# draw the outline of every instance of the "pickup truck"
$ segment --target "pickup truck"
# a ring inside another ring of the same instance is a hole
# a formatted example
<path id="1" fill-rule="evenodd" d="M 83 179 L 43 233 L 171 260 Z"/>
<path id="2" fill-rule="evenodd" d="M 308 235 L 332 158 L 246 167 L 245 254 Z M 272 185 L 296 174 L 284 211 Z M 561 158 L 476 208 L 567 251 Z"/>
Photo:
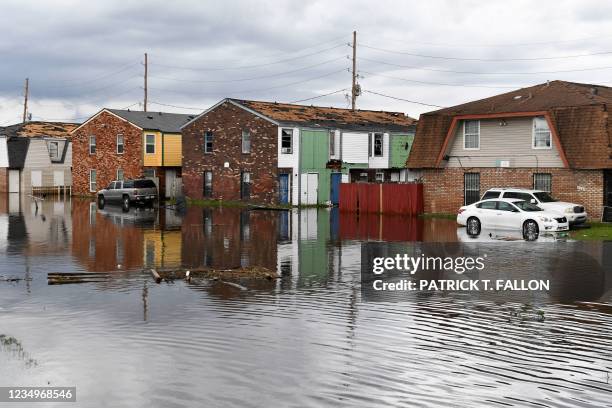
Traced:
<path id="1" fill-rule="evenodd" d="M 145 204 L 152 205 L 154 201 L 158 198 L 157 188 L 153 180 L 147 179 L 136 179 L 134 180 L 119 180 L 113 181 L 104 189 L 97 192 L 97 199 L 99 208 L 103 209 L 107 202 L 112 202 L 121 203 L 124 208 L 128 208 L 132 204 Z"/>

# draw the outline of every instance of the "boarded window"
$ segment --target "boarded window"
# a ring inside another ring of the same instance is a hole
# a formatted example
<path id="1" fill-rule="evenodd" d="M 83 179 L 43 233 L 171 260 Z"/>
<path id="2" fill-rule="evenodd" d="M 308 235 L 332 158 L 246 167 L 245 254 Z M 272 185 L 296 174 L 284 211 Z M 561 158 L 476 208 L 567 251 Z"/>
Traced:
<path id="1" fill-rule="evenodd" d="M 96 137 L 95 135 L 91 135 L 89 139 L 89 153 L 92 155 L 96 153 Z"/>
<path id="2" fill-rule="evenodd" d="M 479 143 L 480 139 L 480 121 L 476 120 L 466 120 L 464 123 L 464 149 L 479 149 L 480 147 Z"/>
<path id="3" fill-rule="evenodd" d="M 480 193 L 480 173 L 464 173 L 464 204 L 469 205 L 475 202 L 479 201 Z"/>
<path id="4" fill-rule="evenodd" d="M 293 129 L 282 129 L 281 134 L 281 153 L 284 154 L 292 154 L 293 134 Z"/>
<path id="5" fill-rule="evenodd" d="M 120 134 L 121 135 L 117 135 L 117 143 L 116 150 L 117 154 L 123 154 L 124 152 L 124 136 Z"/>
<path id="6" fill-rule="evenodd" d="M 551 133 L 547 122 L 544 117 L 535 117 L 533 120 L 533 149 L 547 149 L 551 148 Z"/>
<path id="7" fill-rule="evenodd" d="M 145 149 L 146 154 L 155 154 L 155 135 L 153 134 L 147 134 L 146 137 L 146 144 Z"/>
<path id="8" fill-rule="evenodd" d="M 204 152 L 207 153 L 212 153 L 213 151 L 213 132 L 211 131 L 207 131 L 206 133 L 205 131 L 204 142 Z"/>
<path id="9" fill-rule="evenodd" d="M 373 141 L 374 145 L 373 147 L 374 157 L 379 157 L 383 156 L 383 134 L 381 133 L 375 133 L 373 137 Z"/>
<path id="10" fill-rule="evenodd" d="M 533 186 L 534 190 L 539 190 L 551 193 L 552 191 L 552 174 L 548 173 L 533 173 Z"/>
<path id="11" fill-rule="evenodd" d="M 212 171 L 205 171 L 204 173 L 204 177 L 203 196 L 206 198 L 212 198 L 213 192 L 212 187 L 213 179 L 213 175 Z"/>
<path id="12" fill-rule="evenodd" d="M 242 152 L 243 154 L 247 154 L 251 153 L 251 137 L 249 131 L 243 130 L 242 133 Z"/>

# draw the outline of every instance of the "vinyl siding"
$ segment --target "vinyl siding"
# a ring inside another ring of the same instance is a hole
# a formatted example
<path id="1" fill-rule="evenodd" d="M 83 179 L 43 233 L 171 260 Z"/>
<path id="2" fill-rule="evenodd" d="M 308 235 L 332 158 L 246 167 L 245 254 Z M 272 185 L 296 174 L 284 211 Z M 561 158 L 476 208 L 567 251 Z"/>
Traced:
<path id="1" fill-rule="evenodd" d="M 392 134 L 390 137 L 390 167 L 395 168 L 404 168 L 406 164 L 411 148 L 414 138 L 414 134 L 407 134 L 403 135 L 397 134 Z"/>
<path id="2" fill-rule="evenodd" d="M 342 160 L 347 163 L 368 163 L 369 159 L 368 154 L 368 133 L 363 133 L 343 132 L 342 135 L 341 148 Z"/>
<path id="3" fill-rule="evenodd" d="M 25 194 L 30 194 L 32 186 L 32 171 L 41 171 L 41 179 L 43 187 L 50 187 L 54 186 L 54 171 L 62 171 L 64 174 L 64 186 L 72 185 L 72 174 L 71 170 L 72 160 L 72 147 L 70 142 L 60 141 L 59 151 L 60 155 L 63 153 L 64 143 L 70 143 L 65 158 L 64 163 L 52 163 L 50 159 L 47 140 L 39 139 L 31 139 L 25 161 L 24 168 L 21 173 L 21 191 Z"/>
<path id="4" fill-rule="evenodd" d="M 368 159 L 369 168 L 376 169 L 382 169 L 389 168 L 389 134 L 384 132 L 383 137 L 383 156 L 374 156 L 374 134 L 372 133 L 371 141 L 372 145 L 371 148 L 372 156 Z"/>
<path id="5" fill-rule="evenodd" d="M 464 150 L 463 145 L 463 123 L 459 122 L 448 154 L 450 158 L 446 167 L 462 167 L 466 168 L 477 167 L 498 167 L 498 161 L 505 160 L 510 161 L 510 167 L 563 167 L 563 162 L 553 141 L 551 149 L 532 149 L 532 118 L 507 118 L 505 126 L 500 126 L 500 119 L 480 120 L 480 150 Z"/>
<path id="6" fill-rule="evenodd" d="M 179 134 L 164 134 L 163 138 L 164 140 L 163 161 L 164 161 L 163 165 L 170 167 L 180 167 L 182 164 L 182 136 Z"/>
<path id="7" fill-rule="evenodd" d="M 162 154 L 161 133 L 157 131 L 143 131 L 142 139 L 143 141 L 143 161 L 145 167 L 156 167 L 162 165 Z M 146 154 L 146 136 L 151 134 L 155 134 L 155 154 Z"/>
<path id="8" fill-rule="evenodd" d="M 7 168 L 9 165 L 8 157 L 7 142 L 6 137 L 0 137 L 0 168 Z"/>

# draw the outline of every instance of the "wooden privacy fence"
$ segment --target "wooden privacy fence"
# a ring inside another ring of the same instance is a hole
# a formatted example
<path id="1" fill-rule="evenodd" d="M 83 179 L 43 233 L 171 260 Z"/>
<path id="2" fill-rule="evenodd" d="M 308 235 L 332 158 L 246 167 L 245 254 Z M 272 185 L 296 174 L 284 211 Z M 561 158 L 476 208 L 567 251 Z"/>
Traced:
<path id="1" fill-rule="evenodd" d="M 341 211 L 371 213 L 384 213 L 393 214 L 416 215 L 423 213 L 423 186 L 419 183 L 408 183 L 404 184 L 390 183 L 341 183 L 340 188 L 339 207 Z"/>

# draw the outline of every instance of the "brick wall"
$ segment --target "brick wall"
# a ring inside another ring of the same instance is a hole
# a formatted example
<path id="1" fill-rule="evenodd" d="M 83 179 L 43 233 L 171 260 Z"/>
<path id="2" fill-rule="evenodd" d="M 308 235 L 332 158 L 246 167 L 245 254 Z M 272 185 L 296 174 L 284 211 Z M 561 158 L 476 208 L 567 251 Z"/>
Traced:
<path id="1" fill-rule="evenodd" d="M 230 103 L 226 102 L 189 125 L 183 129 L 183 187 L 185 195 L 194 199 L 203 199 L 203 171 L 212 171 L 213 175 L 212 187 L 213 199 L 240 200 L 240 172 L 251 172 L 250 200 L 255 202 L 274 203 L 278 201 L 277 137 L 277 126 Z M 251 154 L 242 154 L 242 130 L 249 130 L 251 137 Z M 204 153 L 204 133 L 210 129 L 214 136 L 212 153 Z M 227 161 L 230 167 L 223 167 Z"/>
<path id="2" fill-rule="evenodd" d="M 455 213 L 464 203 L 464 172 L 480 173 L 480 193 L 483 194 L 487 189 L 495 187 L 512 187 L 533 188 L 533 173 L 552 173 L 552 194 L 559 200 L 583 204 L 591 219 L 600 219 L 603 205 L 603 172 L 599 170 L 578 170 L 554 168 L 472 168 L 468 169 L 455 168 L 451 169 L 428 169 L 423 171 L 424 195 L 425 213 Z"/>
<path id="3" fill-rule="evenodd" d="M 124 169 L 124 178 L 134 178 L 142 176 L 142 131 L 125 121 L 107 112 L 102 112 L 98 116 L 76 131 L 73 135 L 73 195 L 92 195 L 89 186 L 89 179 L 90 169 L 95 169 L 97 173 L 97 190 L 106 187 L 111 181 L 116 179 L 116 172 L 118 168 Z M 124 134 L 124 152 L 121 156 L 116 153 L 116 139 L 118 134 Z M 95 135 L 97 148 L 94 155 L 89 155 L 89 135 Z"/>
<path id="4" fill-rule="evenodd" d="M 0 168 L 0 193 L 8 192 L 8 169 L 6 168 Z"/>

